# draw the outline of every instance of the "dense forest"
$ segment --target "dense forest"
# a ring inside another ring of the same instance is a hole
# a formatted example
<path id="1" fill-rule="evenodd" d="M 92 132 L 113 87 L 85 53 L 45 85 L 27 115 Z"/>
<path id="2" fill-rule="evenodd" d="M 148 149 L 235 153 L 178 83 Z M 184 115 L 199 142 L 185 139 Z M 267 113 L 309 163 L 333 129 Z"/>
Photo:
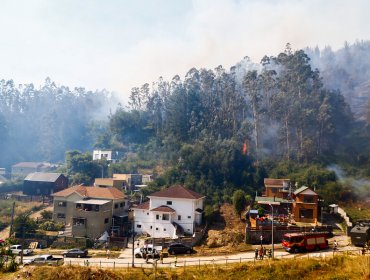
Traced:
<path id="1" fill-rule="evenodd" d="M 328 48 L 321 51 L 317 49 L 293 50 L 288 43 L 285 50 L 276 56 L 265 56 L 258 65 L 246 57 L 228 70 L 220 66 L 213 69 L 190 69 L 182 79 L 178 74 L 168 81 L 161 77 L 157 81 L 133 88 L 126 106 L 118 105 L 108 116 L 109 108 L 113 108 L 114 99 L 109 92 L 94 92 L 57 86 L 49 80 L 38 91 L 31 85 L 16 87 L 12 81 L 0 81 L 0 139 L 6 152 L 1 159 L 3 165 L 22 160 L 37 160 L 62 161 L 67 150 L 77 149 L 82 152 L 68 152 L 66 169 L 75 182 L 91 183 L 92 176 L 101 170 L 94 165 L 90 177 L 82 176 L 74 159 L 77 155 L 88 167 L 92 156 L 84 153 L 93 147 L 117 149 L 126 152 L 128 156 L 123 163 L 104 166 L 111 172 L 137 172 L 139 168 L 153 168 L 159 175 L 152 187 L 181 183 L 206 195 L 213 202 L 229 200 L 235 189 L 242 189 L 251 195 L 262 188 L 263 178 L 267 176 L 288 177 L 300 184 L 307 184 L 315 188 L 330 201 L 356 199 L 360 190 L 338 182 L 338 177 L 330 166 L 341 165 L 350 176 L 370 177 L 370 105 L 369 101 L 370 42 L 359 42 L 335 52 Z M 370 192 L 366 187 L 360 191 Z"/>
<path id="2" fill-rule="evenodd" d="M 38 161 L 63 162 L 65 151 L 71 149 L 79 149 L 84 151 L 92 148 L 97 134 L 105 122 L 111 108 L 115 110 L 117 105 L 112 94 L 106 91 L 88 91 L 83 88 L 70 89 L 65 86 L 58 86 L 48 78 L 40 88 L 36 88 L 33 84 L 17 85 L 11 80 L 0 80 L 0 141 L 3 153 L 0 158 L 0 166 L 9 168 L 10 165 L 22 161 Z"/>

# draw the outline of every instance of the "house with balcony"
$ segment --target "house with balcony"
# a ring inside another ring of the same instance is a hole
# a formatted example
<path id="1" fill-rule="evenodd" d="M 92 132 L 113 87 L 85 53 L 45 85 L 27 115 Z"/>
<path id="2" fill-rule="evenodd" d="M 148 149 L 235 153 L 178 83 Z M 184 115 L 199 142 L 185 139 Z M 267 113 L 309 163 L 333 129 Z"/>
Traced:
<path id="1" fill-rule="evenodd" d="M 274 208 L 274 215 L 285 215 L 293 218 L 295 222 L 310 223 L 316 223 L 318 216 L 318 194 L 306 186 L 303 186 L 295 190 L 292 187 L 289 179 L 280 179 L 264 178 L 265 190 L 260 197 L 256 195 L 255 200 L 258 204 L 265 204 L 268 212 L 269 208 L 268 205 L 276 205 Z"/>
<path id="2" fill-rule="evenodd" d="M 95 238 L 99 237 L 106 231 L 110 232 L 113 228 L 121 230 L 123 225 L 122 220 L 127 219 L 127 213 L 129 208 L 128 199 L 124 196 L 123 192 L 115 188 L 102 188 L 96 187 L 74 186 L 53 194 L 54 199 L 53 204 L 53 221 L 65 223 L 67 235 L 78 237 L 82 237 Z"/>
<path id="3" fill-rule="evenodd" d="M 175 239 L 181 236 L 188 235 L 192 235 L 195 231 L 197 226 L 201 226 L 203 213 L 205 196 L 190 190 L 183 186 L 177 185 L 154 193 L 148 196 L 149 200 L 131 208 L 133 212 L 134 229 L 137 234 L 146 234 L 154 238 L 171 238 Z"/>

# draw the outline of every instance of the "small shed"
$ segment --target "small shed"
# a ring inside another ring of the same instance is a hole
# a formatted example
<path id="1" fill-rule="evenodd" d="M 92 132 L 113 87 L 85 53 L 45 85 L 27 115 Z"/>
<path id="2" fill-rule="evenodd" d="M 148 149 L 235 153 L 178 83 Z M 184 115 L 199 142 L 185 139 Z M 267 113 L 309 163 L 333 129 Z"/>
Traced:
<path id="1" fill-rule="evenodd" d="M 330 205 L 329 206 L 330 210 L 330 214 L 334 214 L 338 213 L 338 207 L 340 207 L 336 204 L 332 204 Z"/>

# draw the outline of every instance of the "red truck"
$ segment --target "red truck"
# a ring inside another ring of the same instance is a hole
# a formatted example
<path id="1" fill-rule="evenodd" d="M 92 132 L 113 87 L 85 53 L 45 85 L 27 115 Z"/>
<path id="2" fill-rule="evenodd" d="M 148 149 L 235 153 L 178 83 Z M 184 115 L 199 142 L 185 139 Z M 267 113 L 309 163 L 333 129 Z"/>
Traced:
<path id="1" fill-rule="evenodd" d="M 306 251 L 319 250 L 328 248 L 328 233 L 312 232 L 314 233 L 290 233 L 284 234 L 282 244 L 286 251 L 293 253 L 296 253 Z"/>

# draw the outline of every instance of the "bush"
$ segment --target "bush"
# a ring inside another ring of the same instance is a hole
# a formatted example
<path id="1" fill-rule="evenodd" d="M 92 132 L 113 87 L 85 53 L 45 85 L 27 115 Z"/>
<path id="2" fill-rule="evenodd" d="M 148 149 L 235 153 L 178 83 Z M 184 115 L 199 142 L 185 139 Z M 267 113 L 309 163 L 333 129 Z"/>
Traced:
<path id="1" fill-rule="evenodd" d="M 60 223 L 57 223 L 53 221 L 46 221 L 39 225 L 39 229 L 47 231 L 59 231 L 63 229 L 64 227 L 64 225 Z"/>
<path id="2" fill-rule="evenodd" d="M 53 212 L 51 211 L 45 210 L 40 213 L 40 214 L 42 218 L 42 219 L 47 220 L 51 220 L 52 218 Z"/>

